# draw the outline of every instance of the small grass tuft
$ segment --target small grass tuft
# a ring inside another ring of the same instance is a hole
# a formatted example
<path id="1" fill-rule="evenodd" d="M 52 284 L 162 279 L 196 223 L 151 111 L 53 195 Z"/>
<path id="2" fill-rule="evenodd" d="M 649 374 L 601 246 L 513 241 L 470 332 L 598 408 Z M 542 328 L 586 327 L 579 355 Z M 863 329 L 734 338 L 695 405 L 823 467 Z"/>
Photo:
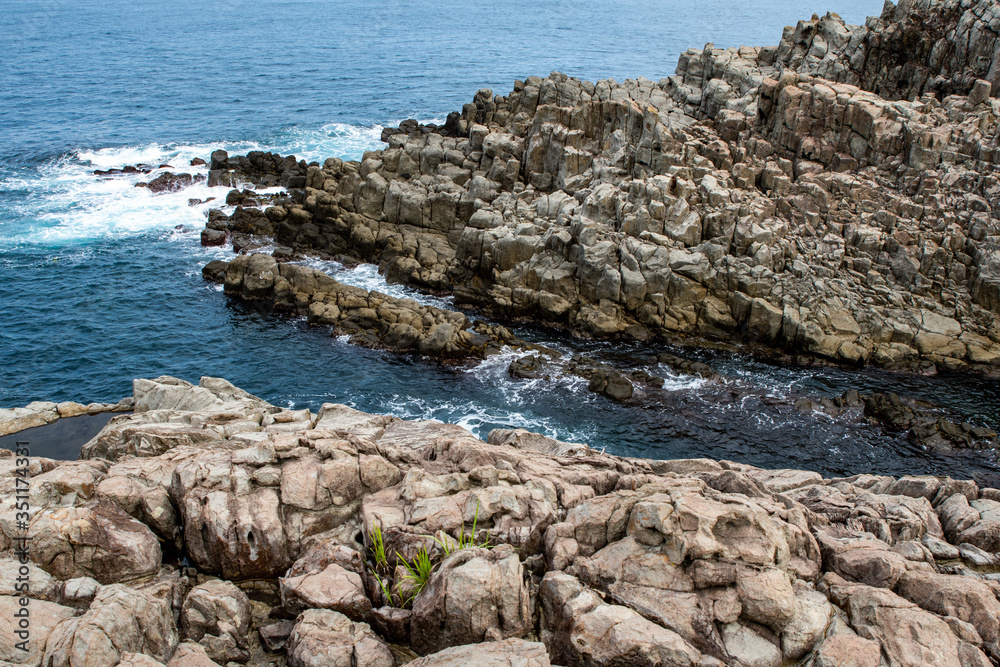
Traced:
<path id="1" fill-rule="evenodd" d="M 398 551 L 396 555 L 408 573 L 404 577 L 404 581 L 410 581 L 412 593 L 408 599 L 401 606 L 411 604 L 414 599 L 425 587 L 435 566 L 431 561 L 429 554 L 425 548 L 421 548 L 417 553 L 412 562 L 407 561 Z"/>
<path id="2" fill-rule="evenodd" d="M 388 562 L 385 549 L 384 536 L 380 525 L 374 524 L 371 532 L 368 536 L 372 546 L 370 548 L 375 564 L 374 570 L 378 579 L 378 574 L 384 574 L 388 572 Z"/>
<path id="3" fill-rule="evenodd" d="M 480 502 L 477 498 L 477 504 L 474 516 L 473 526 L 467 535 L 464 522 L 457 540 L 445 534 L 440 538 L 433 538 L 437 544 L 441 547 L 446 557 L 457 551 L 475 547 L 488 549 L 492 547 L 488 538 L 482 542 L 478 543 L 475 541 L 475 537 L 478 521 L 478 516 L 480 508 Z"/>

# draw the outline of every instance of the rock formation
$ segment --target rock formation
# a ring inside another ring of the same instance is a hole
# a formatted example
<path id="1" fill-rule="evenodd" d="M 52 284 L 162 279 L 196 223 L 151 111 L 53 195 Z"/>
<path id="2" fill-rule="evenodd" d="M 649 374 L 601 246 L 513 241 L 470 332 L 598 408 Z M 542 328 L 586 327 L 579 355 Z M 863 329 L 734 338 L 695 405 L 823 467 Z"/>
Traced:
<path id="1" fill-rule="evenodd" d="M 1000 182 L 997 175 L 1000 104 L 994 95 L 1000 75 L 994 3 L 951 1 L 892 4 L 864 26 L 848 26 L 833 13 L 787 30 L 777 47 L 691 50 L 681 56 L 676 75 L 655 83 L 644 79 L 590 83 L 555 74 L 518 81 L 506 97 L 484 90 L 440 128 L 408 122 L 382 135 L 388 146 L 352 163 L 330 158 L 322 166 L 257 152 L 236 158 L 213 154 L 218 181 L 287 185 L 289 194 L 265 210 L 242 207 L 210 223 L 216 230 L 271 235 L 284 245 L 377 264 L 388 280 L 454 295 L 456 305 L 475 307 L 499 319 L 528 318 L 591 335 L 736 337 L 787 351 L 850 364 L 874 363 L 893 368 L 995 370 L 1000 362 Z"/>
<path id="2" fill-rule="evenodd" d="M 83 449 L 81 461 L 30 460 L 29 589 L 19 589 L 13 501 L 5 501 L 0 522 L 0 610 L 0 661 L 39 665 L 398 665 L 533 665 L 913 665 L 983 666 L 1000 663 L 1000 491 L 967 481 L 930 476 L 825 478 L 804 470 L 766 470 L 729 461 L 624 459 L 523 431 L 496 431 L 484 443 L 459 426 L 365 414 L 342 405 L 326 404 L 318 411 L 279 409 L 217 378 L 203 378 L 198 386 L 165 377 L 134 382 L 133 413 L 117 416 Z M 28 653 L 14 649 L 12 615 L 22 596 L 30 598 L 32 643 Z M 0 485 L 12 500 L 18 464 L 11 452 L 0 451 Z M 414 573 L 422 553 L 430 566 L 422 578 Z"/>

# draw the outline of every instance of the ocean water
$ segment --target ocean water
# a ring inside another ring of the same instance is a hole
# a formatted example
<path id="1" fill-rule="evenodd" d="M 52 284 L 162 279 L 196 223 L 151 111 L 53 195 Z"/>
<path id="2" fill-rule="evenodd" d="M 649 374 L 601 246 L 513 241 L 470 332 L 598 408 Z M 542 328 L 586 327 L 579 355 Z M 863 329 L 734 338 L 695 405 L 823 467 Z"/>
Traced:
<path id="1" fill-rule="evenodd" d="M 993 383 L 973 377 L 912 378 L 870 371 L 782 368 L 734 354 L 701 354 L 732 380 L 720 383 L 667 373 L 667 390 L 654 405 L 624 407 L 589 393 L 578 377 L 516 382 L 505 374 L 511 352 L 477 364 L 455 366 L 357 348 L 295 319 L 280 318 L 228 300 L 199 274 L 207 260 L 232 256 L 229 249 L 200 247 L 199 236 L 209 204 L 188 205 L 191 199 L 225 198 L 225 189 L 198 186 L 157 196 L 134 184 L 152 176 L 96 177 L 92 171 L 141 163 L 201 174 L 189 161 L 221 147 L 236 153 L 259 148 L 319 161 L 332 155 L 351 160 L 378 146 L 382 127 L 409 117 L 438 121 L 486 86 L 505 94 L 516 79 L 557 70 L 589 79 L 672 75 L 679 53 L 690 47 L 777 43 L 783 26 L 831 9 L 853 23 L 882 10 L 879 0 L 746 3 L 735 0 L 688 2 L 396 2 L 220 1 L 149 3 L 0 0 L 0 356 L 0 407 L 38 400 L 113 401 L 129 393 L 132 378 L 170 374 L 194 381 L 201 375 L 219 375 L 279 405 L 316 408 L 326 401 L 345 402 L 362 410 L 461 423 L 483 437 L 494 427 L 523 427 L 630 456 L 727 458 L 766 466 L 811 468 L 828 474 L 934 472 L 989 478 L 997 469 L 992 451 L 936 456 L 882 430 L 789 407 L 794 397 L 836 395 L 849 388 L 893 390 L 932 400 L 980 425 L 1000 422 L 1000 396 Z M 520 331 L 569 355 L 578 350 L 630 364 L 651 349 L 608 349 L 545 331 Z M 449 301 L 386 285 L 372 265 L 348 270 L 331 263 L 316 263 L 343 281 L 450 306 Z"/>

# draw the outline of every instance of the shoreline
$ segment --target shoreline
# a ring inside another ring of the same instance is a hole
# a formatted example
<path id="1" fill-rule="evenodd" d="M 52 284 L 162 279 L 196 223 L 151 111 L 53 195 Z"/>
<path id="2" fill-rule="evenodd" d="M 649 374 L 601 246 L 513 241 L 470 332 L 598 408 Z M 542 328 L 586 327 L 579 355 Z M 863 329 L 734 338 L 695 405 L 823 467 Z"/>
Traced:
<path id="1" fill-rule="evenodd" d="M 929 651 L 957 666 L 988 665 L 997 652 L 1000 560 L 1000 490 L 946 477 L 858 475 L 834 480 L 801 470 L 767 470 L 735 462 L 704 459 L 649 460 L 617 457 L 522 430 L 494 430 L 484 442 L 456 425 L 367 414 L 329 403 L 315 413 L 275 407 L 218 378 L 203 378 L 197 386 L 172 377 L 135 381 L 130 413 L 117 416 L 84 446 L 80 461 L 29 460 L 33 652 L 28 664 L 76 655 L 111 665 L 280 664 L 320 667 L 347 650 L 361 665 L 500 664 L 532 656 L 535 664 L 612 664 L 638 651 L 671 652 L 654 664 L 733 665 L 752 661 L 842 664 L 848 655 L 877 663 L 883 653 L 907 666 L 913 651 Z M 14 524 L 0 520 L 0 605 L 14 599 L 8 554 L 19 534 Z M 0 453 L 0 483 L 12 484 L 17 469 L 12 451 Z M 429 577 L 410 580 L 406 566 L 428 556 Z M 97 631 L 115 642 L 83 642 Z M 961 594 L 960 607 L 939 602 Z"/>

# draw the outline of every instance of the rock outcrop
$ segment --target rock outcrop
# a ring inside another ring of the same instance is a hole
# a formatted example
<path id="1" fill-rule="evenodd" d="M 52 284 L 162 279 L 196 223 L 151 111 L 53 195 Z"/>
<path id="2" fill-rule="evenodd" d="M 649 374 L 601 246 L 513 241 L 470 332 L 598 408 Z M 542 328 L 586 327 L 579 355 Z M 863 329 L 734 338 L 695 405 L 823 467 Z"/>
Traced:
<path id="1" fill-rule="evenodd" d="M 996 9 L 989 1 L 891 3 L 864 26 L 848 26 L 833 13 L 787 30 L 777 47 L 690 50 L 681 56 L 676 75 L 655 83 L 644 79 L 590 83 L 555 74 L 518 81 L 506 97 L 484 90 L 441 128 L 405 124 L 383 135 L 387 148 L 367 153 L 361 161 L 300 165 L 287 195 L 265 210 L 241 207 L 220 224 L 226 229 L 272 235 L 286 246 L 378 264 L 388 280 L 454 295 L 456 304 L 476 307 L 500 319 L 526 318 L 594 335 L 733 337 L 821 359 L 926 371 L 933 368 L 995 370 L 1000 362 L 1000 196 L 998 132 Z"/>
<path id="2" fill-rule="evenodd" d="M 249 301 L 262 301 L 278 312 L 306 315 L 310 324 L 316 326 L 331 326 L 333 334 L 349 335 L 351 342 L 359 345 L 403 352 L 414 352 L 438 358 L 484 357 L 497 352 L 504 346 L 526 348 L 530 346 L 515 337 L 503 326 L 471 321 L 459 312 L 423 305 L 411 299 L 402 299 L 344 284 L 316 269 L 276 261 L 273 257 L 261 254 L 240 255 L 226 265 L 214 264 L 211 278 L 223 282 L 227 294 Z"/>
<path id="3" fill-rule="evenodd" d="M 825 478 L 804 470 L 766 470 L 729 461 L 625 459 L 522 431 L 495 431 L 486 443 L 459 426 L 370 415 L 330 403 L 317 413 L 277 408 L 217 378 L 203 378 L 198 385 L 166 377 L 135 381 L 134 413 L 113 419 L 73 463 L 31 458 L 30 474 L 66 491 L 31 495 L 28 590 L 18 589 L 17 525 L 0 521 L 0 609 L 0 637 L 16 638 L 13 613 L 26 598 L 32 614 L 30 650 L 4 647 L 3 659 L 27 664 L 228 665 L 392 665 L 424 655 L 414 664 L 551 665 L 881 665 L 988 665 L 1000 662 L 1000 529 L 1000 491 L 967 481 L 930 476 Z M 14 478 L 14 457 L 0 455 L 2 480 Z M 164 438 L 165 427 L 184 428 L 185 438 Z"/>

